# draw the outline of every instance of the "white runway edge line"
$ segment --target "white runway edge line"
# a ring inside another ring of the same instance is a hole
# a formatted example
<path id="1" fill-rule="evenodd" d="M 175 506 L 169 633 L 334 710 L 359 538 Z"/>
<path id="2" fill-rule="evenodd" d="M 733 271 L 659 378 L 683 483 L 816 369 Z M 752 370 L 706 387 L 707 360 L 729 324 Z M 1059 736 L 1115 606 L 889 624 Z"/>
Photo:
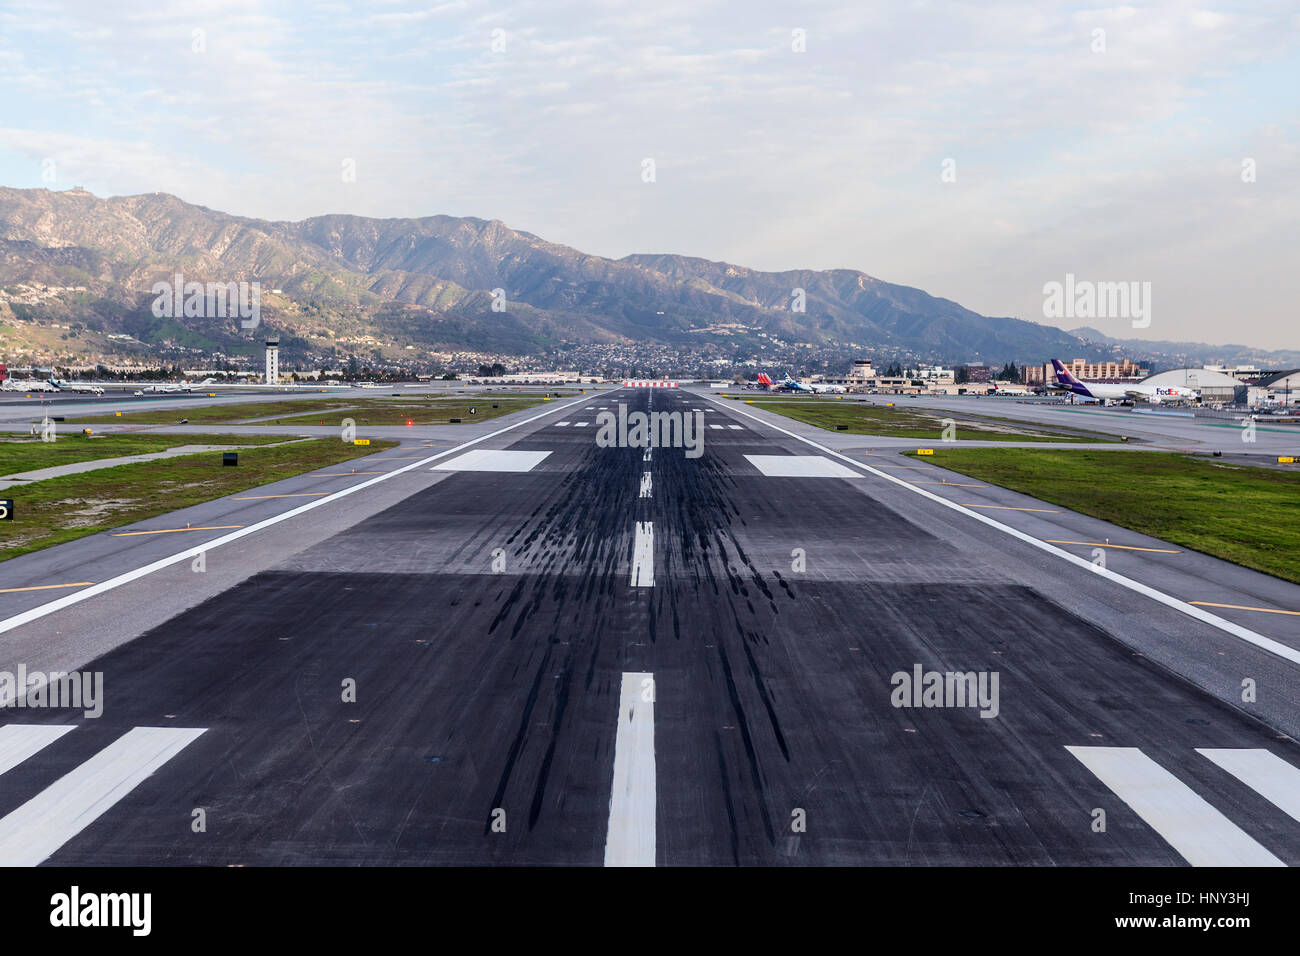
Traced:
<path id="1" fill-rule="evenodd" d="M 653 544 L 653 522 L 637 522 L 631 578 L 631 587 L 649 587 L 654 585 Z"/>
<path id="2" fill-rule="evenodd" d="M 0 621 L 0 634 L 121 586 L 177 563 L 194 558 L 200 554 L 363 490 L 403 473 L 417 469 L 467 448 L 581 403 L 584 399 L 560 405 L 528 418 L 381 475 L 263 520 L 239 530 L 158 560 L 100 583 Z"/>
<path id="3" fill-rule="evenodd" d="M 605 866 L 656 866 L 656 773 L 654 739 L 654 713 L 655 685 L 653 673 L 622 673 L 615 750 L 613 777 L 604 861 Z"/>
<path id="4" fill-rule="evenodd" d="M 854 460 L 819 443 L 778 426 L 739 408 L 727 406 L 728 411 L 742 415 L 783 434 L 816 448 L 847 463 L 1020 540 L 1030 545 L 1214 627 L 1243 641 L 1296 664 L 1300 664 L 1300 651 L 1144 584 L 1051 545 L 1037 538 L 868 465 Z"/>
<path id="5" fill-rule="evenodd" d="M 1261 749 L 1221 749 L 1197 748 L 1197 752 L 1240 780 L 1294 819 L 1300 821 L 1300 770 L 1269 751 Z"/>
<path id="6" fill-rule="evenodd" d="M 1193 866 L 1281 866 L 1285 864 L 1162 766 L 1136 748 L 1066 746 L 1067 750 L 1121 799 Z"/>
<path id="7" fill-rule="evenodd" d="M 136 727 L 0 820 L 0 866 L 36 866 L 114 806 L 159 768 L 205 732 L 204 728 L 193 729 Z"/>

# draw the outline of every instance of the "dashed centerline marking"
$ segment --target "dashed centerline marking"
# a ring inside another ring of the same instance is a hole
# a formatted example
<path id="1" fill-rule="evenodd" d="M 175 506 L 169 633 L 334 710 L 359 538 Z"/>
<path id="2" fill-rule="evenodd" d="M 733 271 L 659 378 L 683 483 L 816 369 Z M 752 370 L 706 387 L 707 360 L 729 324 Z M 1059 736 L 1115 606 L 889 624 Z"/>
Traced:
<path id="1" fill-rule="evenodd" d="M 0 593 L 14 593 L 76 587 L 91 586 L 95 582 L 73 582 L 75 583 L 45 585 L 0 589 Z"/>
<path id="2" fill-rule="evenodd" d="M 1158 553 L 1176 554 L 1183 553 L 1178 550 L 1131 546 L 1127 546 L 1110 543 L 1077 541 L 1056 539 L 1043 539 L 1050 543 L 1084 546 Z"/>
<path id="3" fill-rule="evenodd" d="M 115 533 L 110 533 L 110 536 L 135 536 L 196 531 L 240 529 L 245 526 L 242 525 L 228 525 L 224 526 L 198 526 L 182 528 L 160 529 Z"/>
<path id="4" fill-rule="evenodd" d="M 653 522 L 637 522 L 631 578 L 631 587 L 649 587 L 654 585 L 653 552 Z"/>
<path id="5" fill-rule="evenodd" d="M 656 863 L 656 769 L 654 739 L 655 682 L 653 673 L 631 672 L 622 674 L 616 735 L 613 774 L 604 862 L 607 867 L 653 867 Z"/>
<path id="6" fill-rule="evenodd" d="M 640 486 L 639 498 L 652 498 L 652 475 L 649 471 L 642 475 Z"/>

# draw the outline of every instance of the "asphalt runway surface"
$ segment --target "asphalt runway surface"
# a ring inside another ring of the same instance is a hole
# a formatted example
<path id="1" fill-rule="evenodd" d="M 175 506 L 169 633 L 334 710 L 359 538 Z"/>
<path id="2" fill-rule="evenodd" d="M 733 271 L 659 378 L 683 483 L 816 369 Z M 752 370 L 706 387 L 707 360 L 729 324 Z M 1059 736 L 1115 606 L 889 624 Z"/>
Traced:
<path id="1" fill-rule="evenodd" d="M 0 863 L 266 865 L 1293 865 L 1300 861 L 1299 616 L 1194 608 L 1191 599 L 1300 610 L 1300 588 L 1247 571 L 897 457 L 838 455 L 825 433 L 690 389 L 617 389 L 475 426 L 473 448 L 413 440 L 382 455 L 268 487 L 220 501 L 141 524 L 166 529 L 207 522 L 199 536 L 92 537 L 0 564 L 0 669 L 101 671 L 103 716 L 27 705 L 6 710 L 0 736 Z M 599 447 L 597 414 L 632 410 L 699 414 L 706 424 L 700 458 L 675 448 Z M 50 609 L 61 592 L 16 591 L 48 580 L 113 582 L 105 593 Z M 971 697 L 921 695 L 931 672 L 971 674 Z M 190 558 L 130 577 L 198 542 L 208 549 L 201 574 Z M 1104 574 L 1088 563 L 1091 541 L 1118 543 Z"/>

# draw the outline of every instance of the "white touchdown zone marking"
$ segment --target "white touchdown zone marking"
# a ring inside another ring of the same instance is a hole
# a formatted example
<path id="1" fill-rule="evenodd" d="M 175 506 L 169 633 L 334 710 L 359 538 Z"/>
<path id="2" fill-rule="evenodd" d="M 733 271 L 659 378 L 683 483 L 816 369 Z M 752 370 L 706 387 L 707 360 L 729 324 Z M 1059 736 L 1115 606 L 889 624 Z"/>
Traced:
<path id="1" fill-rule="evenodd" d="M 1294 819 L 1300 822 L 1300 770 L 1269 751 L 1262 749 L 1221 749 L 1197 748 L 1197 752 L 1248 786 Z"/>
<path id="2" fill-rule="evenodd" d="M 654 710 L 655 686 L 653 673 L 629 672 L 622 675 L 616 736 L 612 786 L 604 863 L 608 867 L 654 867 L 656 862 L 656 773 L 654 739 Z"/>
<path id="3" fill-rule="evenodd" d="M 631 579 L 631 587 L 649 587 L 654 585 L 653 554 L 653 522 L 637 522 Z"/>
<path id="4" fill-rule="evenodd" d="M 732 407 L 731 411 L 749 418 L 772 429 L 818 449 L 853 466 L 991 527 L 1086 570 L 1214 627 L 1243 641 L 1296 664 L 1300 664 L 1300 651 L 1166 594 L 1161 591 L 1049 544 L 1039 539 L 864 463 L 858 462 L 827 447 L 767 421 L 742 409 Z"/>
<path id="5" fill-rule="evenodd" d="M 42 862 L 110 809 L 174 756 L 205 732 L 204 728 L 162 728 L 136 727 L 0 820 L 0 866 L 34 866 Z"/>
<path id="6" fill-rule="evenodd" d="M 141 567 L 0 621 L 0 634 L 133 581 L 164 568 L 196 557 L 202 553 L 355 493 L 404 473 L 421 467 L 464 449 L 579 404 L 581 400 L 543 411 L 539 414 L 463 443 L 446 450 L 294 508 L 199 545 L 158 560 Z"/>
<path id="7" fill-rule="evenodd" d="M 1281 866 L 1285 864 L 1176 777 L 1137 748 L 1066 746 L 1067 750 L 1121 799 L 1193 866 Z"/>
<path id="8" fill-rule="evenodd" d="M 0 775 L 7 772 L 72 730 L 75 725 L 36 725 L 13 724 L 0 727 Z"/>

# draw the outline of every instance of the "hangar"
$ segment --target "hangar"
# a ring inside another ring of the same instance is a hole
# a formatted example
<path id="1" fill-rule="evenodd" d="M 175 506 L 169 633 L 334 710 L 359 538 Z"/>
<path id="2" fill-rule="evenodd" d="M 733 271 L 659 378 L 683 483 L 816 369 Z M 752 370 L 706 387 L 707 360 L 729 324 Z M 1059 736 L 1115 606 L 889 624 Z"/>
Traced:
<path id="1" fill-rule="evenodd" d="M 1165 387 L 1172 386 L 1195 389 L 1200 393 L 1202 401 L 1207 403 L 1220 402 L 1225 403 L 1246 402 L 1247 385 L 1233 377 L 1222 372 L 1203 368 L 1183 368 L 1160 372 L 1149 376 L 1142 380 L 1142 384 Z"/>

